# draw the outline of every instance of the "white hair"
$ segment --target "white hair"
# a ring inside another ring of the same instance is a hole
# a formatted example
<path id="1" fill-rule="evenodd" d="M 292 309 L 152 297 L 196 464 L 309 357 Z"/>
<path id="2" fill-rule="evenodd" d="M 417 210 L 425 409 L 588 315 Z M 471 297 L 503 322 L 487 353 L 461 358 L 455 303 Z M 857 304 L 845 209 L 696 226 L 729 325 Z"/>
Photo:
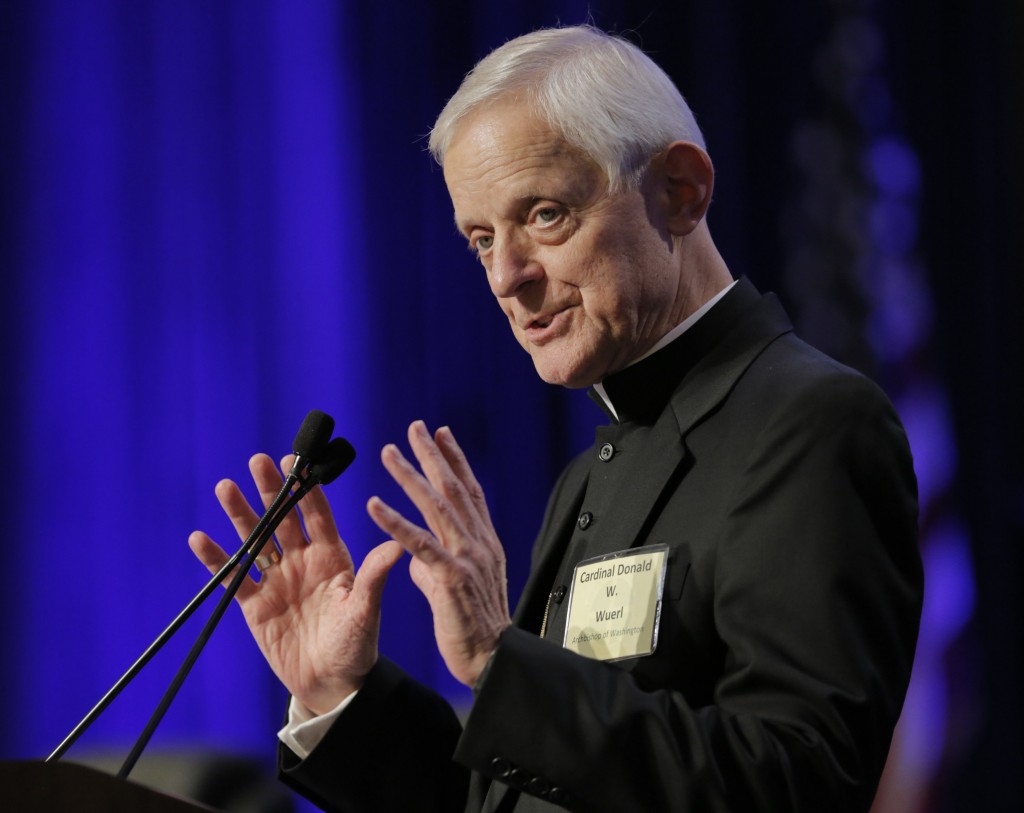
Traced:
<path id="1" fill-rule="evenodd" d="M 666 73 L 634 44 L 587 25 L 571 27 L 542 29 L 510 41 L 490 53 L 473 68 L 441 112 L 430 134 L 429 150 L 441 166 L 459 122 L 474 111 L 509 97 L 525 101 L 555 132 L 603 168 L 612 190 L 637 188 L 651 159 L 675 140 L 690 141 L 705 149 L 703 137 L 689 106 Z"/>

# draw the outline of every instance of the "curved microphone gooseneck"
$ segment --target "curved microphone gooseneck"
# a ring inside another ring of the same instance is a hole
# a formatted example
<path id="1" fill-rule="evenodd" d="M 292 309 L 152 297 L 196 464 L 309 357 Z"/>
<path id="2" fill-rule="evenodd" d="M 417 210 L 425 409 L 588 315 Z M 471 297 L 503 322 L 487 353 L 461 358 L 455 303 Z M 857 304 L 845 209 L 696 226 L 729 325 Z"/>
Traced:
<path id="1" fill-rule="evenodd" d="M 295 438 L 292 447 L 297 458 L 280 491 L 238 551 L 225 563 L 203 588 L 153 642 L 46 759 L 47 762 L 58 760 L 81 736 L 188 619 L 260 540 L 264 539 L 268 527 L 289 500 L 285 513 L 294 506 L 298 499 L 289 499 L 290 491 L 299 481 L 299 476 L 303 468 L 310 466 L 314 477 L 320 472 L 319 482 L 326 483 L 333 481 L 355 457 L 355 451 L 351 451 L 351 458 L 331 476 L 322 476 L 326 467 L 334 466 L 339 447 L 334 441 L 340 441 L 350 449 L 349 443 L 340 437 L 328 443 L 335 424 L 331 417 L 315 409 L 308 413 Z M 327 453 L 332 446 L 335 451 Z"/>

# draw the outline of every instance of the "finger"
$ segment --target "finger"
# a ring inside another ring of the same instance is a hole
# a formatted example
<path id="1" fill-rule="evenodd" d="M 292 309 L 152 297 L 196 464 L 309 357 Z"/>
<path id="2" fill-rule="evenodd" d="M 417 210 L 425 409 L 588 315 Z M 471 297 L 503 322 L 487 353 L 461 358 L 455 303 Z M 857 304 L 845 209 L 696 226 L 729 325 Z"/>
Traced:
<path id="1" fill-rule="evenodd" d="M 249 460 L 249 468 L 260 495 L 261 501 L 265 509 L 270 507 L 279 494 L 284 484 L 284 478 L 269 456 L 262 454 L 256 454 Z M 289 512 L 281 521 L 274 534 L 283 551 L 288 546 L 294 547 L 305 543 L 301 524 L 294 512 Z"/>
<path id="2" fill-rule="evenodd" d="M 301 500 L 298 504 L 310 543 L 323 542 L 336 542 L 339 536 L 337 528 L 329 502 L 323 491 L 319 486 L 314 486 Z"/>
<path id="3" fill-rule="evenodd" d="M 427 564 L 417 558 L 412 558 L 410 563 L 409 570 L 410 579 L 414 584 L 429 601 L 429 597 L 434 594 L 437 581 L 433 572 Z"/>
<path id="4" fill-rule="evenodd" d="M 216 574 L 230 559 L 226 552 L 207 535 L 199 530 L 189 535 L 188 542 L 190 548 L 202 564 L 207 567 L 211 574 Z M 236 599 L 241 603 L 256 591 L 256 584 L 252 578 L 247 575 L 236 594 Z M 222 586 L 226 587 L 234 573 L 234 569 L 224 578 Z"/>
<path id="5" fill-rule="evenodd" d="M 448 426 L 439 428 L 435 433 L 434 438 L 439 449 L 455 475 L 464 486 L 469 497 L 481 518 L 485 520 L 489 526 L 493 527 L 483 490 L 475 476 L 464 453 L 455 438 L 453 433 Z"/>
<path id="6" fill-rule="evenodd" d="M 188 538 L 189 547 L 203 565 L 207 567 L 211 574 L 215 574 L 230 558 L 226 552 L 207 535 L 200 531 L 194 531 Z"/>
<path id="7" fill-rule="evenodd" d="M 379 528 L 391 537 L 413 556 L 431 566 L 447 563 L 451 557 L 444 547 L 432 534 L 408 520 L 377 497 L 372 497 L 367 504 L 367 510 L 371 518 Z"/>
<path id="8" fill-rule="evenodd" d="M 453 506 L 467 532 L 460 540 L 462 547 L 472 541 L 481 543 L 493 554 L 504 555 L 489 515 L 483 491 L 449 428 L 439 429 L 432 439 L 422 422 L 417 422 L 409 428 L 410 442 L 428 480 Z"/>
<path id="9" fill-rule="evenodd" d="M 446 426 L 437 430 L 434 436 L 436 444 L 456 477 L 459 479 L 473 508 L 477 521 L 475 538 L 483 542 L 491 553 L 504 561 L 504 552 L 491 518 L 483 489 L 472 470 L 465 455 L 456 440 L 450 428 Z"/>
<path id="10" fill-rule="evenodd" d="M 355 568 L 349 551 L 339 534 L 328 499 L 320 486 L 316 486 L 303 497 L 298 506 L 311 546 L 328 546 L 336 549 L 344 559 L 343 566 L 350 571 Z"/>
<path id="11" fill-rule="evenodd" d="M 215 488 L 217 498 L 241 539 L 246 540 L 261 518 L 250 505 L 235 482 L 223 479 Z M 272 462 L 266 455 L 256 455 L 250 461 L 250 469 L 265 505 L 271 502 L 283 483 Z M 276 490 L 267 502 L 265 494 L 276 486 Z"/>
<path id="12" fill-rule="evenodd" d="M 222 480 L 215 486 L 215 494 L 222 508 L 232 524 L 240 539 L 246 540 L 258 522 L 259 518 L 242 493 L 237 484 L 230 480 Z"/>
<path id="13" fill-rule="evenodd" d="M 303 496 L 298 504 L 298 515 L 308 537 L 308 542 L 312 542 L 314 537 L 334 542 L 338 536 L 328 501 L 319 486 L 314 486 Z M 295 461 L 295 454 L 287 454 L 280 462 L 280 469 L 282 473 L 288 473 Z M 316 525 L 316 533 L 311 526 Z"/>
<path id="14" fill-rule="evenodd" d="M 408 434 L 410 445 L 428 481 L 445 499 L 449 501 L 459 514 L 469 520 L 472 526 L 477 526 L 476 507 L 463 483 L 452 468 L 447 459 L 427 429 L 423 421 L 416 421 L 409 426 Z"/>
<path id="15" fill-rule="evenodd" d="M 465 545 L 466 529 L 457 513 L 457 507 L 438 492 L 434 487 L 402 454 L 394 444 L 387 444 L 382 451 L 381 458 L 384 466 L 420 512 L 428 527 L 440 543 L 450 550 L 456 551 Z"/>
<path id="16" fill-rule="evenodd" d="M 391 540 L 377 546 L 367 554 L 356 576 L 353 586 L 352 599 L 358 603 L 358 610 L 366 617 L 376 617 L 379 613 L 385 585 L 392 568 L 403 555 L 404 550 L 397 542 Z"/>

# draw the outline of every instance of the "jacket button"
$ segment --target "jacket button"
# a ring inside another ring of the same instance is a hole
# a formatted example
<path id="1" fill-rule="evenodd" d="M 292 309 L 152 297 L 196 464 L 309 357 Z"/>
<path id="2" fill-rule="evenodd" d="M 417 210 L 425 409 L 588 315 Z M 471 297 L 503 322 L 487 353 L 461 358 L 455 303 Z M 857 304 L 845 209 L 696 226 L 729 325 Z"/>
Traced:
<path id="1" fill-rule="evenodd" d="M 615 449 L 611 443 L 605 443 L 600 448 L 598 455 L 600 460 L 604 462 L 610 461 L 614 455 Z"/>
<path id="2" fill-rule="evenodd" d="M 583 512 L 578 519 L 578 528 L 585 531 L 591 524 L 593 520 L 593 515 L 589 512 Z"/>
<path id="3" fill-rule="evenodd" d="M 546 798 L 551 790 L 551 786 L 548 781 L 540 777 L 536 777 L 529 782 L 525 789 L 530 794 L 544 798 Z"/>
<path id="4" fill-rule="evenodd" d="M 563 585 L 558 585 L 552 592 L 552 599 L 554 603 L 560 603 L 564 599 L 567 592 L 567 588 Z"/>
<path id="5" fill-rule="evenodd" d="M 547 798 L 553 803 L 564 806 L 569 802 L 569 793 L 562 788 L 555 786 L 550 789 Z"/>
<path id="6" fill-rule="evenodd" d="M 532 778 L 523 770 L 519 768 L 514 768 L 509 774 L 507 778 L 508 784 L 517 789 L 523 790 Z"/>
<path id="7" fill-rule="evenodd" d="M 495 775 L 500 778 L 504 778 L 508 777 L 512 770 L 512 766 L 509 761 L 499 757 L 495 757 L 491 762 L 491 768 Z"/>

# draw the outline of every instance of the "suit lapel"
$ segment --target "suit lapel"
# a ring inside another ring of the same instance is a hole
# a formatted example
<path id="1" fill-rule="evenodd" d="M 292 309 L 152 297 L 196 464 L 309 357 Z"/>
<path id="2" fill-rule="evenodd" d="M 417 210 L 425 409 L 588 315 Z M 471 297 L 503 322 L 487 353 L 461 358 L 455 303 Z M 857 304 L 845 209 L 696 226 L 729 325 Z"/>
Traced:
<path id="1" fill-rule="evenodd" d="M 792 325 L 775 296 L 769 293 L 763 297 L 694 367 L 673 394 L 670 403 L 679 436 L 685 438 L 689 431 L 724 400 L 745 371 L 767 346 L 780 336 L 792 331 Z"/>

